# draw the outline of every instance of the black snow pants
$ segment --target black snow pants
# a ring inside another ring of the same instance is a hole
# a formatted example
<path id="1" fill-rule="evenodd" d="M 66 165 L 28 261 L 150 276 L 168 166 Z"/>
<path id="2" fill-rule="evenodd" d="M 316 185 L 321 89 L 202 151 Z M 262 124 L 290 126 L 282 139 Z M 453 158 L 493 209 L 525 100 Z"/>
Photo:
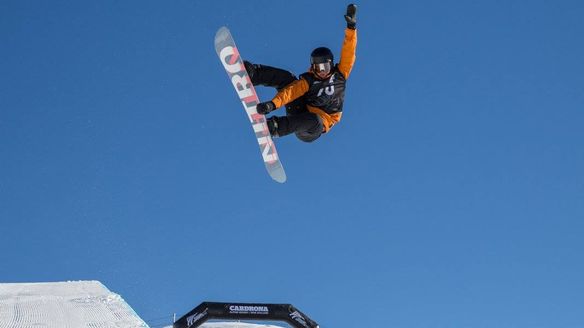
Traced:
<path id="1" fill-rule="evenodd" d="M 279 136 L 284 136 L 293 133 L 302 141 L 307 142 L 312 142 L 319 138 L 323 132 L 323 123 L 321 118 L 317 115 L 307 110 L 306 103 L 304 97 L 300 97 L 286 105 L 286 116 L 273 116 L 277 123 Z M 276 88 L 278 91 L 297 80 L 296 76 L 290 72 L 285 70 L 265 65 L 255 64 L 251 65 L 245 65 L 253 85 L 259 85 Z"/>

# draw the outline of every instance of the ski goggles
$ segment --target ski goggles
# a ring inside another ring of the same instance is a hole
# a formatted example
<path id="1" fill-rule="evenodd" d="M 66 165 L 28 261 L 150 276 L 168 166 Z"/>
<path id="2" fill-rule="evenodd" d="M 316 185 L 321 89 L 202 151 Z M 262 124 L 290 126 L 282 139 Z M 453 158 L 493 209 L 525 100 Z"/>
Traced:
<path id="1" fill-rule="evenodd" d="M 324 63 L 318 63 L 312 64 L 313 71 L 318 74 L 329 74 L 331 71 L 331 64 L 330 62 L 326 62 Z"/>

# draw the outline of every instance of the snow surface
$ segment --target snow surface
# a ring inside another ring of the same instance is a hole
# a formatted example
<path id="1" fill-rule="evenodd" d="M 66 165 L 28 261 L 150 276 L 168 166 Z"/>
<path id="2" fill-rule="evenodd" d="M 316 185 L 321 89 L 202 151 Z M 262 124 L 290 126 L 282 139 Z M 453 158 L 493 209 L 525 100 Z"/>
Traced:
<path id="1" fill-rule="evenodd" d="M 27 327 L 70 328 L 125 328 L 148 327 L 145 323 L 120 296 L 108 290 L 104 285 L 97 281 L 78 281 L 76 282 L 34 283 L 0 284 L 0 328 Z"/>
<path id="2" fill-rule="evenodd" d="M 0 328 L 31 327 L 65 328 L 148 328 L 148 326 L 119 295 L 112 292 L 98 281 L 76 281 L 74 282 L 35 283 L 0 283 Z M 284 328 L 280 326 L 236 322 L 207 322 L 199 328 Z M 172 328 L 171 324 L 164 328 Z"/>

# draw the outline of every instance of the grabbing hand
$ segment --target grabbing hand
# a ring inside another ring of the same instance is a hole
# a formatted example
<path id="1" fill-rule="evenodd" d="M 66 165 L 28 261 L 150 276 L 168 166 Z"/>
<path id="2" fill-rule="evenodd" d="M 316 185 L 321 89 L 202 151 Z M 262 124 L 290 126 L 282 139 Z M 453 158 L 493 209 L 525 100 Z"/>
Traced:
<path id="1" fill-rule="evenodd" d="M 263 102 L 256 105 L 256 109 L 259 114 L 265 115 L 272 111 L 276 109 L 275 107 L 276 107 L 274 103 L 271 101 L 266 101 L 268 102 Z"/>

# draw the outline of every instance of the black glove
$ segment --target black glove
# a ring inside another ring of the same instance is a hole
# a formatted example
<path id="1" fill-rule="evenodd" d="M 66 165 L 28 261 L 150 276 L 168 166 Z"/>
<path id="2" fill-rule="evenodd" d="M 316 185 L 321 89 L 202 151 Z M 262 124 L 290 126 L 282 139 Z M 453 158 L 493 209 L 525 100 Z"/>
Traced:
<path id="1" fill-rule="evenodd" d="M 347 11 L 345 16 L 344 16 L 347 23 L 347 28 L 351 29 L 355 29 L 356 27 L 356 16 L 357 6 L 354 4 L 349 4 L 347 8 Z"/>
<path id="2" fill-rule="evenodd" d="M 275 104 L 271 101 L 266 101 L 268 102 L 263 102 L 256 105 L 256 109 L 259 114 L 265 115 L 272 111 L 276 109 L 276 108 Z"/>

